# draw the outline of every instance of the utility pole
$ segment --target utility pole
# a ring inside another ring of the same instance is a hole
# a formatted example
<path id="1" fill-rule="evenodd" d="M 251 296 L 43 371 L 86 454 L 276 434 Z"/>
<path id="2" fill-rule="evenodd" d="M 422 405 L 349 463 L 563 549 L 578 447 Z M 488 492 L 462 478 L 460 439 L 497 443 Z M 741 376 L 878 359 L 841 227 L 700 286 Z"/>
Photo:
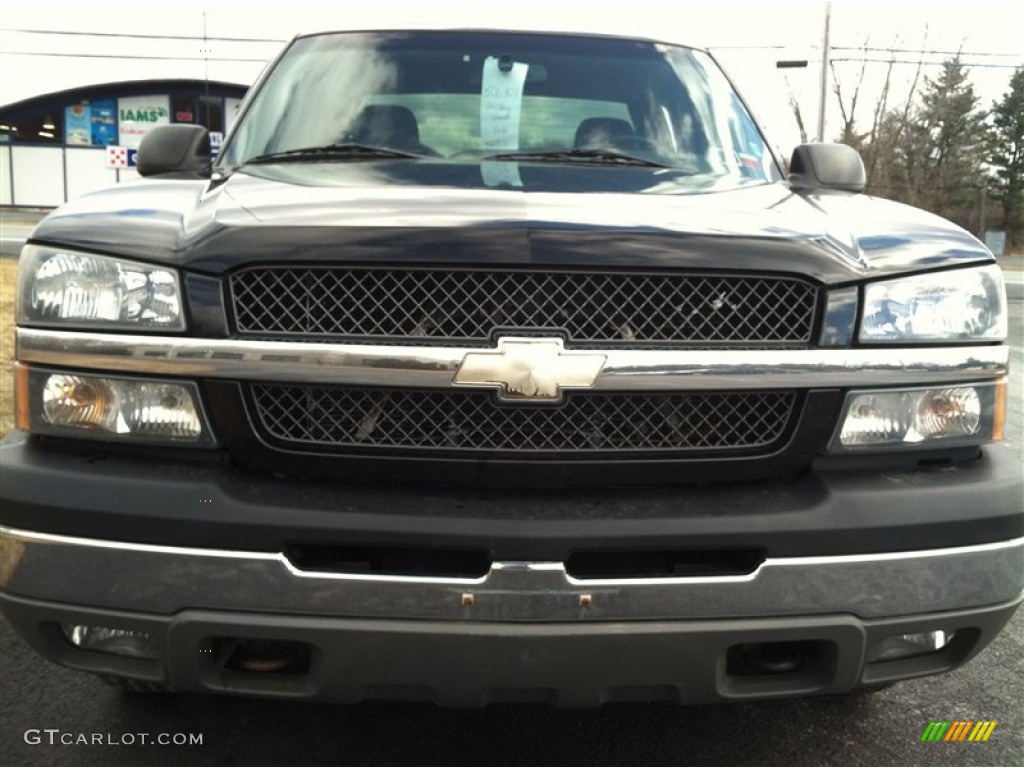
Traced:
<path id="1" fill-rule="evenodd" d="M 832 5 L 830 1 L 825 3 L 825 17 L 821 67 L 820 95 L 817 138 L 819 142 L 825 142 L 825 136 L 826 104 L 827 104 L 830 66 L 830 26 Z"/>

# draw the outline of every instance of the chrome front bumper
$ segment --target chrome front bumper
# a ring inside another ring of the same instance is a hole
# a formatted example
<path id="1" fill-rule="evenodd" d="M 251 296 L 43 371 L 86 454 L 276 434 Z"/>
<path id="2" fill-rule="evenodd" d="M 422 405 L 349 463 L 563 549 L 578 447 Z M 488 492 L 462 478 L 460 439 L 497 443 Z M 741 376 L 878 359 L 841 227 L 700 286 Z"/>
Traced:
<path id="1" fill-rule="evenodd" d="M 1024 538 L 965 547 L 864 555 L 768 558 L 751 574 L 741 576 L 686 578 L 573 579 L 561 562 L 495 562 L 484 578 L 440 578 L 346 574 L 299 570 L 280 552 L 252 552 L 160 546 L 63 536 L 1 527 L 0 590 L 9 595 L 42 601 L 166 615 L 189 609 L 220 610 L 358 618 L 417 619 L 449 621 L 548 622 L 708 619 L 846 614 L 873 619 L 987 606 L 1019 599 L 1024 586 Z"/>
<path id="2" fill-rule="evenodd" d="M 82 370 L 198 377 L 215 379 L 451 388 L 466 356 L 486 351 L 479 347 L 443 347 L 265 341 L 97 333 L 17 328 L 18 359 L 21 363 L 60 366 Z M 678 391 L 793 388 L 906 386 L 997 379 L 1007 374 L 1010 347 L 1001 346 L 775 350 L 670 350 L 604 349 L 587 351 L 606 358 L 591 387 L 596 391 Z"/>

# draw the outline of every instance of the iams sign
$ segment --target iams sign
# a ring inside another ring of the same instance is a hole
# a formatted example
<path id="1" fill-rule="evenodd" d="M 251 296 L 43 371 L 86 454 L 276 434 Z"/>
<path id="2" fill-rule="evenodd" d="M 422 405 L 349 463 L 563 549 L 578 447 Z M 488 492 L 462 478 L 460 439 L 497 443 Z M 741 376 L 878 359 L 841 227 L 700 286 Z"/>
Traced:
<path id="1" fill-rule="evenodd" d="M 158 122 L 163 118 L 167 117 L 168 113 L 164 108 L 157 108 L 146 110 L 138 110 L 124 109 L 120 110 L 120 118 L 122 121 L 145 122 Z"/>

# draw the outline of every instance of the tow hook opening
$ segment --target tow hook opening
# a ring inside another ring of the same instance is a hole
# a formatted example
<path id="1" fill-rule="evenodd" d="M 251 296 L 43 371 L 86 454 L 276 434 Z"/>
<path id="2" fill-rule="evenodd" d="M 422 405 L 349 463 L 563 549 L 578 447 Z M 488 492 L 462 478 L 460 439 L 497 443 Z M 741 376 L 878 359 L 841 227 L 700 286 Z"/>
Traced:
<path id="1" fill-rule="evenodd" d="M 810 691 L 824 687 L 832 681 L 836 671 L 838 650 L 834 642 L 823 640 L 796 640 L 758 643 L 745 643 L 732 646 L 727 650 L 725 668 L 727 688 L 734 693 L 755 692 L 767 693 L 777 686 L 781 690 L 792 691 L 798 689 Z"/>
<path id="2" fill-rule="evenodd" d="M 246 675 L 301 676 L 309 674 L 313 654 L 312 645 L 299 641 L 225 637 L 217 637 L 202 642 L 201 652 L 210 654 L 214 665 L 227 672 L 241 673 Z"/>

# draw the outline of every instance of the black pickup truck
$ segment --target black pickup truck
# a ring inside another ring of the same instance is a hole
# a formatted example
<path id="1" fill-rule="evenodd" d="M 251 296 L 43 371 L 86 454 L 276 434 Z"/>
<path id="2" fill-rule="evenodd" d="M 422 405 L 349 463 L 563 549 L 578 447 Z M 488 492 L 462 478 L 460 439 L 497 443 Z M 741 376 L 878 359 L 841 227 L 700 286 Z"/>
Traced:
<path id="1" fill-rule="evenodd" d="M 37 226 L 20 258 L 17 318 L 17 429 L 1 443 L 2 608 L 10 621 L 47 658 L 137 689 L 210 691 L 307 699 L 417 698 L 457 705 L 530 700 L 585 706 L 615 700 L 712 701 L 842 692 L 957 668 L 988 644 L 1020 604 L 1024 587 L 1024 506 L 1020 463 L 1000 443 L 1006 410 L 1007 308 L 1001 273 L 985 246 L 957 226 L 921 211 L 865 195 L 861 158 L 848 146 L 801 145 L 786 170 L 726 78 L 706 51 L 638 39 L 474 31 L 308 34 L 292 41 L 251 90 L 221 154 L 211 163 L 206 129 L 182 124 L 152 130 L 138 152 L 143 181 L 87 195 L 55 211 Z"/>

